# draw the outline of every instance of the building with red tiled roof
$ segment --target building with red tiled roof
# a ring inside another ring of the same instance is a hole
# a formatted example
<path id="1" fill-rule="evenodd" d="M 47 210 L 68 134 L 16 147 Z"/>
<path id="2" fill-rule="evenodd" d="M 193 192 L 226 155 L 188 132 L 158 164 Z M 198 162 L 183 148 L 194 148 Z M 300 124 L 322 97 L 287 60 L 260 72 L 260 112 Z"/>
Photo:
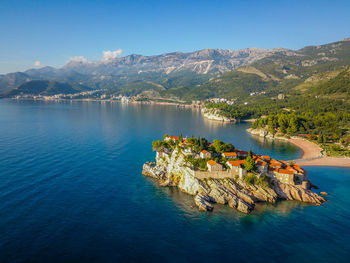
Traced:
<path id="1" fill-rule="evenodd" d="M 242 168 L 242 164 L 246 163 L 245 162 L 245 160 L 239 160 L 233 161 L 231 160 L 226 162 L 227 165 L 234 174 L 239 176 L 241 179 L 248 174 L 246 170 Z"/>
<path id="2" fill-rule="evenodd" d="M 222 165 L 213 160 L 209 160 L 207 163 L 208 171 L 222 171 L 223 169 Z"/>
<path id="3" fill-rule="evenodd" d="M 248 156 L 248 152 L 237 149 L 233 150 L 237 153 L 238 157 L 247 157 Z"/>
<path id="4" fill-rule="evenodd" d="M 226 152 L 222 153 L 222 156 L 225 158 L 230 159 L 237 158 L 238 156 L 236 152 Z"/>
<path id="5" fill-rule="evenodd" d="M 261 155 L 260 157 L 265 160 L 270 160 L 271 159 L 270 156 L 266 155 Z"/>
<path id="6" fill-rule="evenodd" d="M 232 167 L 241 167 L 241 165 L 245 163 L 245 160 L 238 160 L 236 161 L 227 161 L 226 163 L 232 170 Z"/>
<path id="7" fill-rule="evenodd" d="M 269 163 L 270 166 L 275 167 L 282 167 L 282 163 L 274 159 L 271 159 Z"/>

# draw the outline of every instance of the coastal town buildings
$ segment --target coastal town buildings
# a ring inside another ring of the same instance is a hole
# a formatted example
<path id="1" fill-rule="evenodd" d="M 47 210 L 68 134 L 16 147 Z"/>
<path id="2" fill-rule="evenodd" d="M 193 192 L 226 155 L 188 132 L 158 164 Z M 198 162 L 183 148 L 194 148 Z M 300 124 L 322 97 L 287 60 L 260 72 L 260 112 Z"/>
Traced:
<path id="1" fill-rule="evenodd" d="M 183 153 L 190 156 L 189 158 L 199 159 L 212 159 L 206 162 L 207 171 L 202 169 L 196 169 L 196 176 L 217 178 L 232 177 L 239 176 L 242 180 L 248 173 L 245 167 L 245 161 L 250 153 L 239 149 L 235 149 L 230 152 L 217 152 L 209 147 L 213 147 L 212 143 L 208 142 L 206 148 L 197 153 L 193 148 L 192 141 L 187 138 L 183 138 L 181 142 L 179 142 L 179 136 L 166 136 L 163 141 L 172 141 L 178 143 Z M 307 180 L 308 180 L 306 172 L 298 165 L 286 162 L 282 160 L 277 160 L 267 155 L 252 154 L 251 156 L 255 163 L 255 167 L 252 172 L 259 177 L 265 175 L 282 183 L 296 185 L 304 185 Z"/>
<path id="2" fill-rule="evenodd" d="M 226 152 L 222 153 L 222 156 L 227 159 L 233 159 L 238 158 L 238 154 L 235 152 Z"/>
<path id="3" fill-rule="evenodd" d="M 216 171 L 222 171 L 223 169 L 222 165 L 213 160 L 209 160 L 207 163 L 207 167 L 209 172 Z"/>

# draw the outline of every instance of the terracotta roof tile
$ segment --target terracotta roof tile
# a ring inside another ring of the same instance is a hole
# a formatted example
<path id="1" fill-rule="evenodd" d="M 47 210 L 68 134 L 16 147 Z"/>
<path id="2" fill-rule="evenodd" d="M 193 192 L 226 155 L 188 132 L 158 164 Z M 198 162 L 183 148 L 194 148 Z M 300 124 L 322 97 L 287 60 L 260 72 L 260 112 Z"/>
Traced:
<path id="1" fill-rule="evenodd" d="M 235 152 L 225 152 L 222 154 L 226 157 L 230 157 L 232 156 L 236 157 L 237 155 L 237 153 Z"/>
<path id="2" fill-rule="evenodd" d="M 217 162 L 213 160 L 209 160 L 207 163 L 212 166 L 219 163 L 217 163 Z"/>

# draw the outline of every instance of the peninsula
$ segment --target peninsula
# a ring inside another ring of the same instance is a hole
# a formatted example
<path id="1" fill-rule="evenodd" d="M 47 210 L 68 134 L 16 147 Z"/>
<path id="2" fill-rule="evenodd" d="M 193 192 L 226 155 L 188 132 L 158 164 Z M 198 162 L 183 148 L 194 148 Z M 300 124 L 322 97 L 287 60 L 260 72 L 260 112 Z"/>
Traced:
<path id="1" fill-rule="evenodd" d="M 143 166 L 142 175 L 158 179 L 161 186 L 176 186 L 182 191 L 194 196 L 195 205 L 202 211 L 209 211 L 214 208 L 213 203 L 226 204 L 243 213 L 249 213 L 254 210 L 255 204 L 259 202 L 275 203 L 278 199 L 287 200 L 295 200 L 319 205 L 325 202 L 324 198 L 311 190 L 312 185 L 305 170 L 296 164 L 274 159 L 269 156 L 261 155 L 237 149 L 230 143 L 226 143 L 216 139 L 212 143 L 204 138 L 184 138 L 180 136 L 171 136 L 165 135 L 163 141 L 153 141 L 153 148 L 156 152 L 156 162 L 146 162 Z"/>

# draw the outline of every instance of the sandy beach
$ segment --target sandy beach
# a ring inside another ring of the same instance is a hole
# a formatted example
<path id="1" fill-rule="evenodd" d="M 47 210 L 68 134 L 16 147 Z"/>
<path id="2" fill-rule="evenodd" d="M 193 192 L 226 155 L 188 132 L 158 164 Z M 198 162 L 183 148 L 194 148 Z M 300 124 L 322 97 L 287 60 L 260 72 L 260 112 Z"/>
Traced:
<path id="1" fill-rule="evenodd" d="M 299 162 L 297 164 L 301 166 L 329 166 L 346 167 L 350 167 L 350 158 L 342 157 L 322 157 L 315 159 L 311 160 L 307 160 L 303 161 L 304 160 L 299 160 Z"/>
<path id="2" fill-rule="evenodd" d="M 303 151 L 303 155 L 302 155 L 301 159 L 297 160 L 296 161 L 298 165 L 303 166 L 331 166 L 346 167 L 350 167 L 350 158 L 342 157 L 330 157 L 322 156 L 321 152 L 322 150 L 317 144 L 301 138 L 292 138 L 287 141 L 298 147 Z"/>
<path id="3" fill-rule="evenodd" d="M 305 139 L 299 138 L 292 138 L 287 141 L 298 147 L 303 151 L 303 154 L 301 159 L 308 159 L 312 158 L 321 157 L 321 154 L 322 148 L 321 148 L 316 144 Z"/>

